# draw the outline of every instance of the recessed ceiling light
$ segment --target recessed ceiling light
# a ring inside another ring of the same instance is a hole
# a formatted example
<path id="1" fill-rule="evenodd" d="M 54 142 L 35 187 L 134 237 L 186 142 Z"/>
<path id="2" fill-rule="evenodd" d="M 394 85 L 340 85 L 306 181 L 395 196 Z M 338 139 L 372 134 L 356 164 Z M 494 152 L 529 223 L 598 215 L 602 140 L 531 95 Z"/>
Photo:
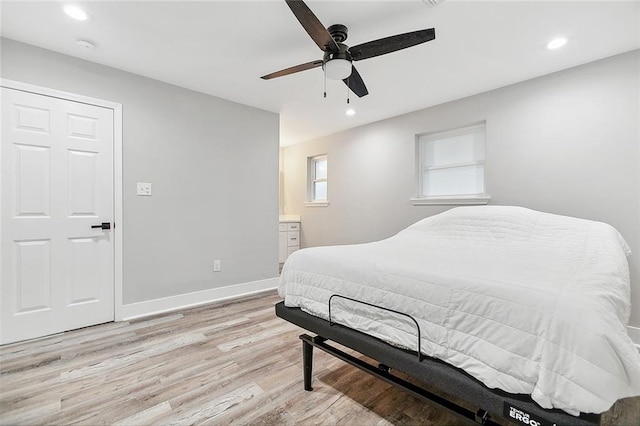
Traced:
<path id="1" fill-rule="evenodd" d="M 550 50 L 557 49 L 567 44 L 568 40 L 566 37 L 557 37 L 545 44 L 546 48 Z"/>
<path id="2" fill-rule="evenodd" d="M 346 115 L 351 116 L 355 114 L 355 110 L 353 109 L 347 109 L 346 111 Z"/>
<path id="3" fill-rule="evenodd" d="M 70 17 L 76 20 L 82 21 L 86 21 L 88 19 L 88 15 L 84 10 L 77 6 L 73 5 L 65 5 L 63 9 L 66 14 Z"/>

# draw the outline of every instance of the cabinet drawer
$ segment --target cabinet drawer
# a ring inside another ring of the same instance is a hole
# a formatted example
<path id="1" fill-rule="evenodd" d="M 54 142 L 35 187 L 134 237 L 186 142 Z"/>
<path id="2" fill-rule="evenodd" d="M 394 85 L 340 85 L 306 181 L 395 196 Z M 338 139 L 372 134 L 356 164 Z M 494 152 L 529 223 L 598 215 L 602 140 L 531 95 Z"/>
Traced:
<path id="1" fill-rule="evenodd" d="M 292 247 L 288 247 L 288 251 L 287 255 L 289 255 L 294 252 L 300 249 L 300 247 L 298 246 L 294 246 Z"/>
<path id="2" fill-rule="evenodd" d="M 279 232 L 286 232 L 287 230 L 287 224 L 285 223 L 279 223 Z"/>
<path id="3" fill-rule="evenodd" d="M 289 247 L 294 246 L 298 246 L 300 245 L 299 236 L 299 232 L 297 231 L 291 231 L 287 232 L 287 244 Z"/>
<path id="4" fill-rule="evenodd" d="M 288 223 L 287 226 L 287 230 L 290 231 L 299 231 L 300 227 L 300 223 L 296 222 L 292 223 Z"/>

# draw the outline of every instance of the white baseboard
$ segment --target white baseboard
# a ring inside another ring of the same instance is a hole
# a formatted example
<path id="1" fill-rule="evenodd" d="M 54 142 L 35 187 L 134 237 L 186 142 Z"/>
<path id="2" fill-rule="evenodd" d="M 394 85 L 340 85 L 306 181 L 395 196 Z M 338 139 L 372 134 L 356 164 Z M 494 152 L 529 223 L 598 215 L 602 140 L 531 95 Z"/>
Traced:
<path id="1" fill-rule="evenodd" d="M 124 305 L 121 310 L 122 318 L 116 318 L 116 321 L 123 321 L 146 316 L 163 313 L 180 309 L 188 308 L 206 304 L 250 295 L 276 289 L 280 278 L 276 277 L 269 279 L 255 281 L 195 292 Z"/>
<path id="2" fill-rule="evenodd" d="M 635 345 L 638 349 L 640 352 L 640 328 L 631 326 L 627 326 L 628 334 Z"/>

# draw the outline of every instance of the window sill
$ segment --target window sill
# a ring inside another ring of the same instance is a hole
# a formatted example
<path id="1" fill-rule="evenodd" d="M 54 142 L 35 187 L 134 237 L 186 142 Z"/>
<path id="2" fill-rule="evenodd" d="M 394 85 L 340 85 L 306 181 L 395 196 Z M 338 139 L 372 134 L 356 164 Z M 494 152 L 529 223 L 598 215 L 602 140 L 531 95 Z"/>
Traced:
<path id="1" fill-rule="evenodd" d="M 480 195 L 464 196 L 442 196 L 434 197 L 412 198 L 410 200 L 412 204 L 416 206 L 429 205 L 486 205 L 490 201 L 491 197 L 485 194 Z"/>
<path id="2" fill-rule="evenodd" d="M 308 207 L 326 207 L 329 205 L 329 201 L 314 201 L 312 202 L 305 202 L 305 206 Z"/>

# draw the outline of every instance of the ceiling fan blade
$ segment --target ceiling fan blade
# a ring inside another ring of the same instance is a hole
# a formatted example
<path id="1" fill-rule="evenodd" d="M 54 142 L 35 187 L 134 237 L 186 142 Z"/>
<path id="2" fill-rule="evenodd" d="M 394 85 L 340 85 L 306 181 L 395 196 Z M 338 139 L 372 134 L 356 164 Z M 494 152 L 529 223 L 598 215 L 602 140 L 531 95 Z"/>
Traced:
<path id="1" fill-rule="evenodd" d="M 275 72 L 262 76 L 261 78 L 266 80 L 275 78 L 291 74 L 310 69 L 322 66 L 323 62 L 322 60 L 313 61 L 288 68 Z"/>
<path id="2" fill-rule="evenodd" d="M 392 36 L 380 39 L 354 46 L 349 49 L 353 60 L 357 61 L 382 55 L 414 46 L 435 39 L 435 28 L 420 30 Z"/>
<path id="3" fill-rule="evenodd" d="M 337 51 L 339 48 L 336 42 L 324 26 L 314 14 L 302 0 L 286 0 L 287 5 L 288 5 L 305 30 L 322 51 Z"/>
<path id="4" fill-rule="evenodd" d="M 354 66 L 352 66 L 352 72 L 350 76 L 342 81 L 348 86 L 351 91 L 359 97 L 365 96 L 369 93 L 364 82 L 362 78 Z"/>

